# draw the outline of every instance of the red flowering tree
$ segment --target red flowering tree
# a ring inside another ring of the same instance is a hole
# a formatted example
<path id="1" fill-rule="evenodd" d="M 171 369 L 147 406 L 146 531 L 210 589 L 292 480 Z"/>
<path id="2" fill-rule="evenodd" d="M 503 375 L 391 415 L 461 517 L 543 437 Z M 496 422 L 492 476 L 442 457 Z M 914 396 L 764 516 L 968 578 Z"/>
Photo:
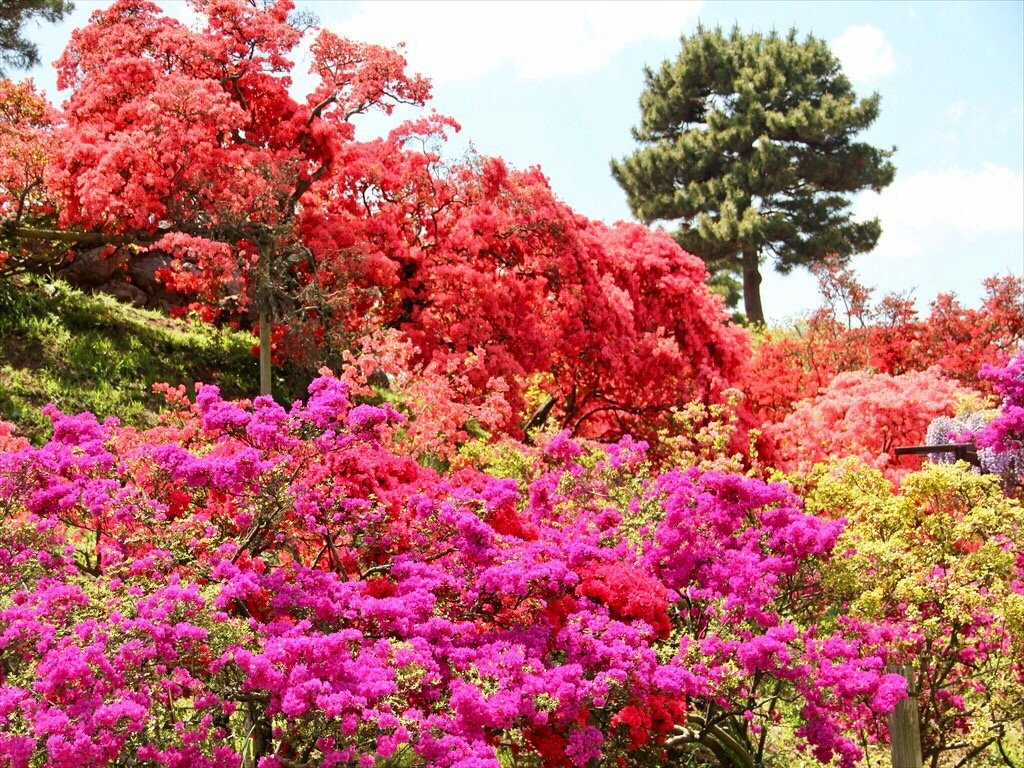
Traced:
<path id="1" fill-rule="evenodd" d="M 60 225 L 67 230 L 88 233 L 79 240 L 139 244 L 168 252 L 174 257 L 166 277 L 172 286 L 195 293 L 210 306 L 254 314 L 261 333 L 261 390 L 269 391 L 270 323 L 284 308 L 314 304 L 318 272 L 340 253 L 312 251 L 301 242 L 295 214 L 326 185 L 331 185 L 344 145 L 354 139 L 353 116 L 375 109 L 389 111 L 395 103 L 423 103 L 430 90 L 426 80 L 405 75 L 403 58 L 391 49 L 354 43 L 321 29 L 311 47 L 314 89 L 300 100 L 289 94 L 293 64 L 289 58 L 309 22 L 293 14 L 291 0 L 256 5 L 239 0 L 194 0 L 204 26 L 193 31 L 145 0 L 118 0 L 73 33 L 71 42 L 57 63 L 59 88 L 71 90 L 58 136 L 60 147 L 47 170 L 49 187 L 60 202 Z M 21 232 L 22 237 L 45 237 L 47 233 Z"/>
<path id="2" fill-rule="evenodd" d="M 540 170 L 514 171 L 499 159 L 478 157 L 450 166 L 428 147 L 442 138 L 446 124 L 436 119 L 406 126 L 377 143 L 352 148 L 360 159 L 348 165 L 347 193 L 323 201 L 331 217 L 348 222 L 336 230 L 348 239 L 325 247 L 357 247 L 361 255 L 346 283 L 363 289 L 354 293 L 356 314 L 400 333 L 413 349 L 411 363 L 419 377 L 446 377 L 463 400 L 478 407 L 498 392 L 508 406 L 490 427 L 513 434 L 551 418 L 558 425 L 589 436 L 653 433 L 674 405 L 714 396 L 735 376 L 747 353 L 747 334 L 728 323 L 721 301 L 706 288 L 704 266 L 666 236 L 629 223 L 609 226 L 580 217 L 555 197 Z M 528 414 L 526 393 L 537 392 Z M 310 230 L 312 242 L 328 235 Z"/>
<path id="3" fill-rule="evenodd" d="M 52 158 L 56 139 L 54 132 L 55 113 L 30 81 L 18 83 L 0 78 L 0 276 L 50 265 L 63 259 L 64 253 L 32 242 L 20 241 L 9 234 L 29 222 L 52 221 L 54 209 L 44 182 L 44 174 L 47 164 Z"/>
<path id="4" fill-rule="evenodd" d="M 313 365 L 329 360 L 360 335 L 379 328 L 395 329 L 417 351 L 411 363 L 425 375 L 442 377 L 463 402 L 478 409 L 498 392 L 505 402 L 491 428 L 516 434 L 551 417 L 558 424 L 592 436 L 654 431 L 673 405 L 712 397 L 731 381 L 745 356 L 746 334 L 728 324 L 721 303 L 705 288 L 702 264 L 667 238 L 635 225 L 608 226 L 582 218 L 555 197 L 539 169 L 511 170 L 501 159 L 474 157 L 455 163 L 443 162 L 438 149 L 456 122 L 434 115 L 405 124 L 378 141 L 356 142 L 352 119 L 369 110 L 425 101 L 429 94 L 427 81 L 404 74 L 404 61 L 396 51 L 353 43 L 321 30 L 311 47 L 316 87 L 302 100 L 290 95 L 291 54 L 305 28 L 287 0 L 257 6 L 238 0 L 195 2 L 205 27 L 192 31 L 143 0 L 119 0 L 78 31 L 58 63 L 59 85 L 72 91 L 56 137 L 61 147 L 46 173 L 49 191 L 60 203 L 60 233 L 16 229 L 20 236 L 141 245 L 171 254 L 165 282 L 199 300 L 208 317 L 257 319 L 261 336 L 261 386 L 266 392 L 271 349 Z"/>

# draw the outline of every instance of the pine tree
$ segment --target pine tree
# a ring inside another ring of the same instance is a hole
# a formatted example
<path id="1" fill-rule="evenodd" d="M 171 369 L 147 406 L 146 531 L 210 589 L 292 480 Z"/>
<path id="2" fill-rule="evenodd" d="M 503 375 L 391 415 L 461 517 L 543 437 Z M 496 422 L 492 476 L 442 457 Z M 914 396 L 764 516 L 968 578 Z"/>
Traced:
<path id="1" fill-rule="evenodd" d="M 676 238 L 685 249 L 701 257 L 720 283 L 742 277 L 745 314 L 751 322 L 763 322 L 760 264 L 770 257 L 776 269 L 787 274 L 794 266 L 814 264 L 831 255 L 842 259 L 874 248 L 882 230 L 877 219 L 860 223 L 851 219 L 849 193 L 868 188 L 878 191 L 892 182 L 895 169 L 889 160 L 896 148 L 882 150 L 852 139 L 873 123 L 879 112 L 878 93 L 859 100 L 825 41 L 810 36 L 800 42 L 794 29 L 788 35 L 728 33 L 699 27 L 691 37 L 683 37 L 680 56 L 645 72 L 646 86 L 640 100 L 641 124 L 632 133 L 641 146 L 632 155 L 611 163 L 613 175 L 626 192 L 630 206 L 639 220 L 678 222 Z"/>
<path id="2" fill-rule="evenodd" d="M 67 0 L 3 0 L 0 4 L 0 77 L 6 76 L 8 66 L 17 69 L 26 69 L 39 63 L 38 48 L 35 44 L 25 38 L 23 26 L 33 17 L 38 16 L 49 22 L 57 22 L 73 9 L 72 3 Z"/>

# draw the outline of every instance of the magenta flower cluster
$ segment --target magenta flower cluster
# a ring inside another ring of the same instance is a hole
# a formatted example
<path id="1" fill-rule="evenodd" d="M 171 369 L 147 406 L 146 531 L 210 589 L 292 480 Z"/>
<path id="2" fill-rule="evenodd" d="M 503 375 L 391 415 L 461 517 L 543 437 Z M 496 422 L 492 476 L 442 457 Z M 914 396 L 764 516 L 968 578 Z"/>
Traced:
<path id="1" fill-rule="evenodd" d="M 842 524 L 809 516 L 787 487 L 741 476 L 692 470 L 649 474 L 642 444 L 624 440 L 597 457 L 562 434 L 552 441 L 527 483 L 467 469 L 443 476 L 416 463 L 390 440 L 393 408 L 351 403 L 343 383 L 325 376 L 311 384 L 309 400 L 286 409 L 265 397 L 248 404 L 223 401 L 215 387 L 202 387 L 194 405 L 171 413 L 158 428 L 140 431 L 50 409 L 54 437 L 42 448 L 12 442 L 0 462 L 0 766 L 129 766 L 206 767 L 374 766 L 391 757 L 404 766 L 499 768 L 499 754 L 533 753 L 550 766 L 651 765 L 685 738 L 713 738 L 719 722 L 735 718 L 753 738 L 782 715 L 761 703 L 764 685 L 782 691 L 802 721 L 798 734 L 813 757 L 851 767 L 861 754 L 851 734 L 890 710 L 905 693 L 904 679 L 884 672 L 888 627 L 825 619 L 810 602 L 822 561 L 830 557 Z"/>
<path id="2" fill-rule="evenodd" d="M 1024 451 L 1024 353 L 1016 357 L 1004 366 L 984 365 L 980 374 L 981 378 L 990 380 L 995 391 L 1002 399 L 1000 412 L 992 422 L 975 436 L 978 446 L 989 447 L 1001 452 Z"/>

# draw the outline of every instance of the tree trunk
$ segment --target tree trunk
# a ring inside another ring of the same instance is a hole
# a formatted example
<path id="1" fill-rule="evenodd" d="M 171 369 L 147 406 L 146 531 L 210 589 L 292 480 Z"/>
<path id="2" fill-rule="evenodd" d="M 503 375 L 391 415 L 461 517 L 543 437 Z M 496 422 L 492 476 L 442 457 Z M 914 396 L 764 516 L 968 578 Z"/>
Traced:
<path id="1" fill-rule="evenodd" d="M 269 720 L 256 703 L 249 703 L 245 711 L 244 724 L 247 734 L 247 743 L 243 745 L 243 757 L 241 763 L 242 768 L 258 768 L 263 757 L 271 752 L 273 740 L 273 735 Z"/>
<path id="2" fill-rule="evenodd" d="M 271 395 L 271 333 L 269 317 L 265 307 L 261 307 L 258 320 L 259 326 L 259 385 L 260 395 Z"/>
<path id="3" fill-rule="evenodd" d="M 55 230 L 26 227 L 18 227 L 2 226 L 0 230 L 0 235 L 10 237 L 17 240 L 60 242 L 79 245 L 103 246 L 108 245 L 124 245 L 136 243 L 151 243 L 156 241 L 159 237 L 150 235 L 142 235 L 136 236 L 121 234 L 110 234 L 98 232 L 86 232 Z"/>
<path id="4" fill-rule="evenodd" d="M 760 287 L 762 279 L 759 269 L 759 260 L 756 250 L 744 250 L 743 255 L 743 289 L 745 314 L 750 322 L 756 324 L 764 324 L 764 316 L 761 302 Z"/>
<path id="5" fill-rule="evenodd" d="M 893 666 L 887 668 L 886 672 L 894 672 L 905 677 L 908 683 L 908 696 L 897 704 L 896 708 L 889 716 L 889 724 L 892 764 L 893 768 L 922 768 L 922 759 L 920 735 L 919 709 L 913 672 L 910 666 Z"/>
<path id="6" fill-rule="evenodd" d="M 261 240 L 258 244 L 259 255 L 257 285 L 254 299 L 257 307 L 259 328 L 259 383 L 260 395 L 271 395 L 271 313 L 270 260 L 271 244 L 265 240 Z"/>

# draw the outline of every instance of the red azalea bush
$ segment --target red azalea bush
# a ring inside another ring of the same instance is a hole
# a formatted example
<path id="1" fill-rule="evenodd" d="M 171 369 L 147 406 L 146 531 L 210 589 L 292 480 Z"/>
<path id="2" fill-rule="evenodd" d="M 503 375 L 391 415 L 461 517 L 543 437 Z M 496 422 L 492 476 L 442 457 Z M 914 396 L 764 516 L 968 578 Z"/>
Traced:
<path id="1" fill-rule="evenodd" d="M 988 362 L 1004 363 L 1024 344 L 1024 280 L 1013 276 L 988 278 L 985 282 L 986 292 L 979 309 L 964 308 L 952 294 L 942 294 L 932 302 L 928 316 L 922 318 L 908 298 L 890 295 L 872 304 L 870 291 L 860 284 L 850 269 L 833 264 L 818 271 L 819 283 L 826 304 L 803 324 L 787 332 L 777 329 L 767 331 L 755 340 L 753 361 L 741 386 L 747 396 L 746 404 L 758 422 L 781 422 L 797 402 L 817 395 L 837 374 L 865 371 L 896 375 L 937 367 L 941 374 L 968 387 L 990 391 L 986 382 L 978 383 L 978 370 Z"/>

